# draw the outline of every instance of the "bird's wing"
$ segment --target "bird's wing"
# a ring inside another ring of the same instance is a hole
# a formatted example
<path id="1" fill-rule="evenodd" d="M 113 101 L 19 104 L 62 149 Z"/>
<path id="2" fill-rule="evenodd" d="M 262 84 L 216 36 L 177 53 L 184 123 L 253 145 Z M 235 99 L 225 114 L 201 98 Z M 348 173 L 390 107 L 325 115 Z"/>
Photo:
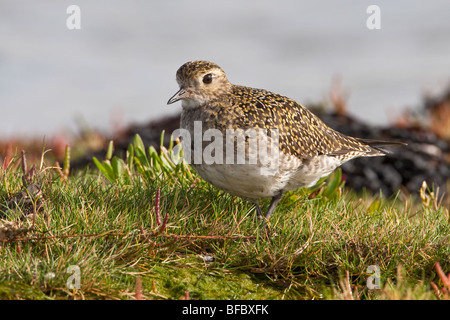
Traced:
<path id="1" fill-rule="evenodd" d="M 362 155 L 382 155 L 386 153 L 371 147 L 358 139 L 344 135 L 332 129 L 326 125 L 315 115 L 307 109 L 293 100 L 280 95 L 263 90 L 246 88 L 242 89 L 243 95 L 246 99 L 237 99 L 235 103 L 239 104 L 239 108 L 231 108 L 234 110 L 241 110 L 241 115 L 244 123 L 240 127 L 248 127 L 255 126 L 259 128 L 270 129 L 278 129 L 280 150 L 287 154 L 295 155 L 300 158 L 309 158 L 319 155 L 342 156 L 348 154 L 354 157 Z M 251 93 L 246 94 L 247 90 L 252 90 Z"/>

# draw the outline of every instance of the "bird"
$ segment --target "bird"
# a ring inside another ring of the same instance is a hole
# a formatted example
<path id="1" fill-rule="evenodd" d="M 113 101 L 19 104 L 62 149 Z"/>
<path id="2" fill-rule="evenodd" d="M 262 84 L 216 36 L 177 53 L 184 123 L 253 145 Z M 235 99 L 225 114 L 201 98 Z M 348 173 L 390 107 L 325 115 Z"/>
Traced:
<path id="1" fill-rule="evenodd" d="M 192 162 L 192 156 L 188 161 L 195 171 L 205 180 L 214 186 L 224 191 L 247 200 L 255 205 L 257 216 L 268 221 L 285 192 L 315 185 L 320 179 L 329 175 L 338 167 L 349 160 L 359 157 L 385 156 L 388 152 L 384 147 L 394 145 L 405 145 L 401 142 L 392 141 L 360 139 L 342 134 L 329 127 L 303 105 L 285 96 L 262 89 L 232 84 L 221 67 L 210 61 L 195 60 L 184 63 L 176 72 L 176 80 L 180 89 L 168 100 L 167 105 L 181 100 L 182 107 L 180 129 L 186 131 L 187 135 L 183 137 L 183 148 L 188 156 L 200 152 L 200 156 Z M 271 202 L 265 214 L 261 210 L 260 199 L 271 198 Z M 256 138 L 252 135 L 253 131 L 257 132 Z M 241 158 L 236 157 L 240 151 Z"/>

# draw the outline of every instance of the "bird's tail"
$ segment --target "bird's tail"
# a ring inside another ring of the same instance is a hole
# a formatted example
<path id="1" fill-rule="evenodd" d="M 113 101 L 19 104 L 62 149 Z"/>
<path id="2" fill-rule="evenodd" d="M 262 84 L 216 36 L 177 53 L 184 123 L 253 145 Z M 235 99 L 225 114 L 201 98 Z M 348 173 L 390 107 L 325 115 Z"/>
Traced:
<path id="1" fill-rule="evenodd" d="M 388 141 L 384 140 L 368 139 L 357 138 L 357 140 L 367 145 L 368 145 L 374 149 L 375 153 L 377 153 L 376 151 L 383 153 L 381 154 L 387 154 L 391 152 L 383 147 L 394 147 L 405 146 L 408 144 L 407 143 L 400 141 Z"/>

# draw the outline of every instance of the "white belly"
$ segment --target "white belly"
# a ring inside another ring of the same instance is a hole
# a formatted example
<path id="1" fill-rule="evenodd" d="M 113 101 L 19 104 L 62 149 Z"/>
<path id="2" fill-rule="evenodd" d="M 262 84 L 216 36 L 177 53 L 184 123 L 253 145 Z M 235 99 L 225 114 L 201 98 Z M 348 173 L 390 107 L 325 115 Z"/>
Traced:
<path id="1" fill-rule="evenodd" d="M 203 179 L 215 186 L 225 191 L 238 196 L 249 199 L 268 198 L 273 197 L 281 191 L 297 190 L 299 188 L 312 186 L 321 178 L 331 173 L 341 163 L 333 157 L 323 156 L 302 164 L 300 160 L 281 155 L 279 165 L 275 170 L 264 168 L 260 163 L 256 164 L 193 164 L 192 166 Z"/>
<path id="2" fill-rule="evenodd" d="M 201 164 L 199 165 L 192 165 L 196 172 L 205 180 L 215 186 L 227 192 L 244 198 L 253 199 L 272 197 L 276 195 L 278 191 L 283 189 L 286 185 L 287 176 L 278 174 L 274 176 L 264 175 L 261 174 L 261 168 L 256 165 L 245 164 L 217 164 L 207 165 Z"/>

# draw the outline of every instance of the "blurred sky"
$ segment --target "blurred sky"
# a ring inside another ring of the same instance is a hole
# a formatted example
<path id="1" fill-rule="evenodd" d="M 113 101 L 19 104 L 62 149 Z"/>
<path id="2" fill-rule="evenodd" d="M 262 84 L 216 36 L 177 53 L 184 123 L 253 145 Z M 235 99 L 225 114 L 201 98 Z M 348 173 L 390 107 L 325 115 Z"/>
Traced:
<path id="1" fill-rule="evenodd" d="M 39 136 L 76 131 L 78 117 L 94 128 L 111 131 L 115 123 L 144 122 L 181 111 L 180 103 L 168 106 L 166 102 L 178 89 L 175 79 L 176 69 L 186 61 L 199 59 L 212 60 L 223 68 L 231 82 L 269 90 L 286 95 L 305 105 L 323 100 L 330 90 L 333 77 L 340 76 L 344 90 L 349 92 L 349 110 L 353 115 L 375 124 L 387 124 L 405 107 L 419 106 L 425 91 L 439 94 L 450 82 L 450 2 L 446 0 L 398 0 L 394 1 L 314 0 L 258 0 L 196 1 L 100 0 L 50 1 L 0 0 L 0 140 L 16 136 Z M 70 30 L 66 27 L 67 7 L 76 3 L 81 9 L 81 30 Z M 367 6 L 377 4 L 381 10 L 381 30 L 369 30 L 366 26 Z"/>

